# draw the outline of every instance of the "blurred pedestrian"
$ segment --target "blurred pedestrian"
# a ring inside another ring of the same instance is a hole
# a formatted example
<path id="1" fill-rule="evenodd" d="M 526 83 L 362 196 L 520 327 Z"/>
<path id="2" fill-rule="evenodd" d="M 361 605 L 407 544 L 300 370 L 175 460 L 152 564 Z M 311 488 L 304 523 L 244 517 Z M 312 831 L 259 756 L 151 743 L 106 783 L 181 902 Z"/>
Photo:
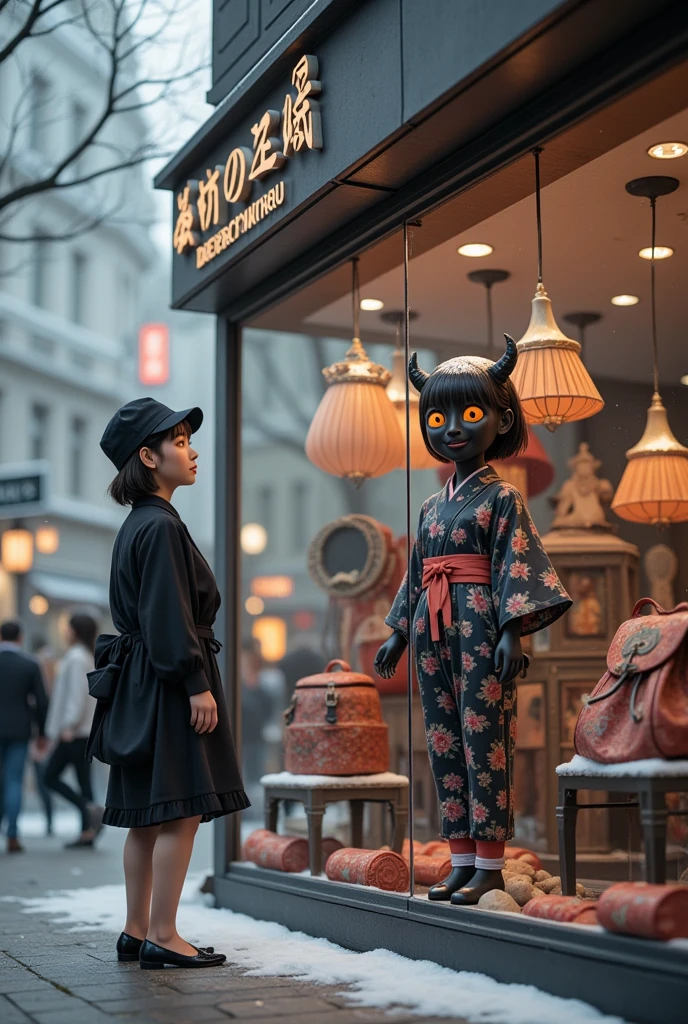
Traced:
<path id="1" fill-rule="evenodd" d="M 188 968 L 220 966 L 227 957 L 189 944 L 178 934 L 176 916 L 198 824 L 249 807 L 237 762 L 216 656 L 218 645 L 211 630 L 221 601 L 214 576 L 170 500 L 177 488 L 195 484 L 198 454 L 190 445 L 191 433 L 200 427 L 204 415 L 198 407 L 176 413 L 149 397 L 129 402 L 109 421 L 100 444 L 118 471 L 108 490 L 117 504 L 133 506 L 115 541 L 110 582 L 110 611 L 119 635 L 99 637 L 95 688 L 101 687 L 89 748 L 96 758 L 111 765 L 104 823 L 129 829 L 124 849 L 127 914 L 125 928 L 116 945 L 119 960 L 139 960 L 142 969 L 158 969 L 167 964 Z"/>
<path id="2" fill-rule="evenodd" d="M 8 621 L 0 624 L 0 765 L 3 782 L 3 813 L 7 820 L 7 853 L 24 852 L 18 837 L 17 824 L 22 802 L 23 776 L 28 747 L 33 731 L 37 734 L 39 746 L 44 746 L 44 728 L 48 703 L 38 662 L 22 650 L 22 629 L 18 622 Z"/>
<path id="3" fill-rule="evenodd" d="M 46 835 L 52 835 L 53 827 L 53 801 L 51 792 L 45 784 L 45 770 L 50 752 L 50 744 L 45 741 L 38 741 L 35 736 L 30 742 L 28 756 L 34 771 L 37 794 L 43 806 L 46 820 Z M 33 654 L 39 663 L 48 700 L 50 702 L 56 671 L 57 656 L 54 649 L 43 637 L 35 641 Z"/>
<path id="4" fill-rule="evenodd" d="M 94 669 L 94 655 L 97 625 L 89 614 L 73 614 L 67 626 L 68 649 L 58 667 L 46 722 L 46 735 L 57 743 L 45 767 L 44 779 L 46 786 L 77 807 L 81 815 L 81 834 L 75 841 L 66 844 L 66 848 L 91 848 L 102 826 L 103 808 L 94 805 L 91 781 L 91 766 L 86 757 L 86 749 L 96 704 L 89 695 L 87 673 Z M 75 770 L 79 793 L 60 777 L 70 764 Z"/>

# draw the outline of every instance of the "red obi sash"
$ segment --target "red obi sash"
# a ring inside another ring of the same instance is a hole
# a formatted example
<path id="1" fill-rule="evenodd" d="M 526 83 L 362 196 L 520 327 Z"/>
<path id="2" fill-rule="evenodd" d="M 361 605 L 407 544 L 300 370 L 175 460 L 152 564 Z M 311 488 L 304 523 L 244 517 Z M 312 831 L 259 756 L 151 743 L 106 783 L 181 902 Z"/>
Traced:
<path id="1" fill-rule="evenodd" d="M 456 554 L 423 558 L 423 566 L 422 587 L 426 589 L 431 628 L 431 640 L 438 642 L 440 638 L 439 625 L 439 613 L 441 612 L 445 629 L 451 625 L 452 613 L 449 584 L 468 583 L 491 585 L 491 559 L 489 555 L 475 554 Z"/>

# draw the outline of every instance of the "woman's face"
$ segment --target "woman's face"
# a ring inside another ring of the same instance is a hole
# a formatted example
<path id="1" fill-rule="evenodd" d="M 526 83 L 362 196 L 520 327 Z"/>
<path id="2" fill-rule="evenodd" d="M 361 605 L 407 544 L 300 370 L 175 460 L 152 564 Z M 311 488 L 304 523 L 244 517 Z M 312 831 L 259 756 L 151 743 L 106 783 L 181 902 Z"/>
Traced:
<path id="1" fill-rule="evenodd" d="M 430 407 L 426 414 L 426 428 L 429 441 L 435 452 L 452 462 L 459 463 L 471 460 L 485 453 L 493 443 L 498 434 L 508 432 L 513 422 L 513 413 L 510 408 L 500 414 L 485 404 L 469 403 L 449 410 Z"/>
<path id="2" fill-rule="evenodd" d="M 159 452 L 153 452 L 148 449 L 142 449 L 141 456 L 148 455 L 143 458 L 144 464 L 149 464 L 149 458 L 154 461 L 154 472 L 158 483 L 171 491 L 180 486 L 186 486 L 195 484 L 197 470 L 196 461 L 199 454 L 190 446 L 190 441 L 186 434 L 182 433 L 176 437 L 164 441 Z"/>

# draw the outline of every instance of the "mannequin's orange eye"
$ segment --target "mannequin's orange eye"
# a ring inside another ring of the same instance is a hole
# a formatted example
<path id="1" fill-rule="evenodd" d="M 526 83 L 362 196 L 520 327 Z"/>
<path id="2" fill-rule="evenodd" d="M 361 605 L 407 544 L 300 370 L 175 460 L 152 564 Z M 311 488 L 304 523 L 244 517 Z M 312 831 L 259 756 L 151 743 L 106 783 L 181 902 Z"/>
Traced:
<path id="1" fill-rule="evenodd" d="M 466 407 L 463 413 L 463 417 L 464 421 L 475 423 L 480 421 L 484 416 L 484 412 L 480 407 L 473 405 Z"/>
<path id="2" fill-rule="evenodd" d="M 434 411 L 429 414 L 427 421 L 428 426 L 431 428 L 440 428 L 445 424 L 446 418 L 442 412 Z"/>

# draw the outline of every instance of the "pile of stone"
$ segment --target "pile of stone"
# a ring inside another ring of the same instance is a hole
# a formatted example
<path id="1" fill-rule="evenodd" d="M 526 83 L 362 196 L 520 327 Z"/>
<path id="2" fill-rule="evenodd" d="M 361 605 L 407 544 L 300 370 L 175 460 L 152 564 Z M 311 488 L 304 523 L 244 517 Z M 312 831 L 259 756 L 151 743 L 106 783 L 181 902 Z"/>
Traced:
<path id="1" fill-rule="evenodd" d="M 543 869 L 540 860 L 532 851 L 517 849 L 507 849 L 508 858 L 503 871 L 505 891 L 493 890 L 485 894 L 480 900 L 478 905 L 481 909 L 507 912 L 520 913 L 522 909 L 530 900 L 552 895 L 562 895 L 561 878 Z M 581 883 L 576 884 L 576 895 L 583 899 L 595 899 L 597 895 L 594 891 L 586 889 Z"/>

